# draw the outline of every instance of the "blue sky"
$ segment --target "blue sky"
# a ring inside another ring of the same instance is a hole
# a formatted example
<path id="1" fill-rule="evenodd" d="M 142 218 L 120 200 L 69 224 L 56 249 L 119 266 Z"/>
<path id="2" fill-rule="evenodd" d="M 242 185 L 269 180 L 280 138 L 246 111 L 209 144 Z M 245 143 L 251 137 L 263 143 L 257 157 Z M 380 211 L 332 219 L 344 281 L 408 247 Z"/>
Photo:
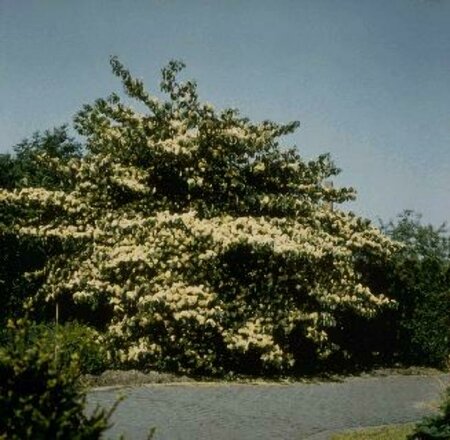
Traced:
<path id="1" fill-rule="evenodd" d="M 328 151 L 342 171 L 336 183 L 354 186 L 358 191 L 358 199 L 347 208 L 372 219 L 389 219 L 404 209 L 414 209 L 423 213 L 425 221 L 437 224 L 450 219 L 450 0 L 85 0 L 0 0 L 0 152 L 9 151 L 12 145 L 34 132 L 69 122 L 81 105 L 120 89 L 120 83 L 110 72 L 108 60 L 113 53 L 137 76 L 143 78 L 150 90 L 157 90 L 160 69 L 171 59 L 183 59 L 187 65 L 184 76 L 197 79 L 201 97 L 218 107 L 238 107 L 243 114 L 255 120 L 270 119 L 282 122 L 299 119 L 301 126 L 297 133 L 286 139 L 286 145 L 296 145 L 307 160 Z"/>

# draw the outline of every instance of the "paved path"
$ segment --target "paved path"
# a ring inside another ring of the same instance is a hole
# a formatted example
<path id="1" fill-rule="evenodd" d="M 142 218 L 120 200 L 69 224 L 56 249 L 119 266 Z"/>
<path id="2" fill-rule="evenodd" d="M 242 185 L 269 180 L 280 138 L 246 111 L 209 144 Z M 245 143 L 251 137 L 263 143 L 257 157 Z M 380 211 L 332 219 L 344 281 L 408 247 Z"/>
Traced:
<path id="1" fill-rule="evenodd" d="M 399 376 L 350 378 L 342 382 L 307 384 L 273 384 L 253 385 L 231 384 L 185 384 L 149 385 L 118 390 L 97 390 L 89 394 L 89 404 L 110 406 L 120 391 L 127 399 L 122 402 L 113 418 L 115 425 L 108 434 L 117 439 L 117 434 L 124 433 L 127 439 L 137 440 L 145 439 L 149 427 L 157 427 L 155 440 L 193 440 L 210 439 L 214 440 L 293 439 L 327 440 L 331 433 L 342 429 L 414 421 L 436 409 L 436 403 L 446 384 L 450 384 L 450 374 L 433 376 Z"/>

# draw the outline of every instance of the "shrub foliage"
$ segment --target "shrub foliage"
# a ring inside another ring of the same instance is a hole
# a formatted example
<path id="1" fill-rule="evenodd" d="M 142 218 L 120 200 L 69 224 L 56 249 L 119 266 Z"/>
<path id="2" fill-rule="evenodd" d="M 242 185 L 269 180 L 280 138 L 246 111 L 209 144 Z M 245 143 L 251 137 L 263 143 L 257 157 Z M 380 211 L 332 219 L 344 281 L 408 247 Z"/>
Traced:
<path id="1" fill-rule="evenodd" d="M 84 414 L 85 396 L 77 384 L 78 374 L 77 362 L 73 359 L 65 363 L 56 362 L 54 355 L 47 347 L 43 347 L 36 341 L 31 345 L 28 325 L 10 323 L 9 330 L 13 336 L 11 341 L 0 348 L 0 429 L 0 439 L 9 440 L 38 439 L 99 439 L 101 435 L 109 426 L 108 421 L 111 412 L 97 409 L 89 416 Z"/>
<path id="2" fill-rule="evenodd" d="M 339 172 L 326 154 L 306 163 L 294 148 L 280 148 L 279 137 L 293 132 L 299 124 L 253 123 L 230 108 L 220 112 L 199 101 L 195 82 L 177 80 L 183 64 L 172 61 L 162 72 L 161 90 L 169 96 L 165 102 L 151 95 L 116 58 L 110 59 L 114 74 L 122 80 L 126 93 L 147 108 L 143 114 L 128 106 L 115 94 L 84 107 L 75 118 L 75 129 L 86 138 L 86 154 L 67 161 L 44 155 L 42 163 L 64 176 L 65 186 L 60 188 L 31 187 L 0 192 L 2 223 L 20 237 L 38 237 L 44 243 L 59 242 L 62 252 L 51 257 L 39 275 L 44 282 L 33 302 L 58 301 L 62 310 L 104 329 L 114 357 L 123 364 L 213 373 L 251 366 L 252 371 L 279 371 L 308 361 L 307 356 L 325 357 L 339 348 L 329 337 L 329 329 L 346 323 L 336 321 L 339 314 L 349 313 L 368 318 L 393 303 L 382 292 L 372 291 L 364 281 L 358 261 L 386 261 L 396 246 L 366 220 L 330 207 L 354 197 L 352 188 L 331 188 L 324 182 Z"/>
<path id="3" fill-rule="evenodd" d="M 391 222 L 383 228 L 389 236 L 403 244 L 401 250 L 393 255 L 390 268 L 387 272 L 390 284 L 389 291 L 391 296 L 399 302 L 396 319 L 397 340 L 399 353 L 406 362 L 410 363 L 443 366 L 450 360 L 450 238 L 444 225 L 437 228 L 430 225 L 423 225 L 420 216 L 411 211 L 404 211 L 395 223 Z"/>
<path id="4" fill-rule="evenodd" d="M 62 365 L 70 365 L 72 358 L 76 358 L 79 364 L 80 374 L 97 374 L 103 372 L 110 364 L 108 360 L 106 347 L 101 343 L 101 338 L 98 332 L 91 327 L 75 322 L 68 322 L 63 325 L 38 324 L 30 323 L 27 332 L 27 346 L 23 346 L 29 348 L 36 346 L 50 356 L 56 357 L 58 361 Z M 14 344 L 16 336 L 13 331 L 6 329 L 0 335 L 0 345 L 5 345 Z"/>
<path id="5" fill-rule="evenodd" d="M 446 390 L 443 400 L 440 407 L 440 413 L 435 415 L 426 417 L 416 425 L 413 433 L 408 438 L 408 440 L 442 440 L 450 438 L 450 386 Z"/>

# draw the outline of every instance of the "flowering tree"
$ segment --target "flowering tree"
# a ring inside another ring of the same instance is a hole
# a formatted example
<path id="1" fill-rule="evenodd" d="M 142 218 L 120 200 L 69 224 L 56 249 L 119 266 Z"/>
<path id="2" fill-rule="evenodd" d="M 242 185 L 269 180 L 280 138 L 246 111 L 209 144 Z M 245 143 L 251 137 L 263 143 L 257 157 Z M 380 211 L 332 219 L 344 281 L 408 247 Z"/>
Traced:
<path id="1" fill-rule="evenodd" d="M 104 335 L 115 358 L 124 363 L 201 372 L 218 372 L 251 362 L 254 368 L 280 370 L 304 361 L 293 348 L 299 341 L 312 344 L 318 355 L 325 357 L 337 348 L 328 337 L 328 330 L 336 325 L 335 312 L 345 310 L 369 317 L 392 301 L 365 286 L 355 262 L 362 258 L 386 259 L 394 248 L 392 242 L 365 220 L 329 207 L 353 198 L 352 188 L 332 188 L 323 183 L 339 172 L 326 154 L 306 163 L 294 149 L 282 149 L 277 142 L 280 136 L 293 132 L 298 124 L 254 123 L 230 109 L 218 112 L 210 105 L 199 102 L 195 83 L 176 80 L 184 64 L 172 61 L 162 72 L 161 90 L 169 96 L 164 102 L 149 94 L 115 57 L 110 60 L 114 74 L 122 80 L 126 94 L 146 107 L 145 114 L 128 107 L 116 94 L 86 106 L 75 117 L 75 127 L 86 139 L 86 155 L 65 162 L 49 157 L 41 158 L 65 183 L 60 189 L 28 188 L 0 192 L 3 222 L 20 235 L 38 236 L 45 242 L 57 240 L 64 252 L 51 258 L 40 275 L 44 280 L 38 299 L 92 307 L 105 326 Z"/>
<path id="2" fill-rule="evenodd" d="M 57 189 L 66 184 L 59 173 L 54 172 L 41 157 L 44 153 L 48 157 L 57 158 L 62 164 L 75 157 L 81 157 L 82 153 L 81 144 L 70 137 L 67 126 L 64 125 L 41 133 L 35 132 L 30 139 L 25 139 L 12 147 L 14 154 L 0 154 L 0 188 L 11 189 L 29 187 L 42 187 L 48 189 Z M 29 295 L 36 291 L 37 286 L 33 286 L 23 277 L 24 273 L 41 268 L 46 261 L 45 249 L 40 247 L 38 242 L 34 237 L 17 235 L 13 232 L 0 231 L 0 291 L 0 302 L 3 312 L 0 316 L 0 329 L 4 326 L 7 320 L 21 312 L 21 304 L 25 295 Z"/>

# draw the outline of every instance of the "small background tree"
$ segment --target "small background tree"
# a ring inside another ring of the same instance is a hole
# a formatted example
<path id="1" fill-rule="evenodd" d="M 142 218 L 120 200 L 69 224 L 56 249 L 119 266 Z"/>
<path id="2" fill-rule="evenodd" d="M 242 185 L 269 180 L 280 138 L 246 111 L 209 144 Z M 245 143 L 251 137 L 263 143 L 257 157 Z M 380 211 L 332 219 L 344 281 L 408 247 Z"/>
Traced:
<path id="1" fill-rule="evenodd" d="M 383 230 L 393 239 L 403 243 L 402 249 L 393 256 L 390 269 L 386 273 L 388 278 L 390 295 L 398 301 L 399 307 L 396 313 L 396 326 L 398 350 L 402 359 L 408 363 L 436 366 L 444 366 L 449 363 L 450 349 L 450 239 L 445 224 L 437 228 L 430 225 L 423 225 L 419 215 L 411 211 L 406 211 L 398 216 L 397 222 L 391 222 L 383 226 Z"/>

